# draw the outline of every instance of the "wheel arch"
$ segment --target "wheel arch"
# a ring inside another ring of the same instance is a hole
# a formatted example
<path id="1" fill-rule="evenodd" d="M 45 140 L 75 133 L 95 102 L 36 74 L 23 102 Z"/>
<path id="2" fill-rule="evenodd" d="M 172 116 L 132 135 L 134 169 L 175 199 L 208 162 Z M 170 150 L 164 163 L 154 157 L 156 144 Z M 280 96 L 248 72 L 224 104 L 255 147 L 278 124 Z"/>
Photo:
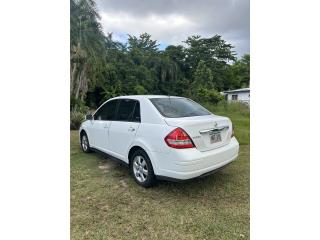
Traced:
<path id="1" fill-rule="evenodd" d="M 129 165 L 131 162 L 131 158 L 135 151 L 136 152 L 137 150 L 141 150 L 143 151 L 147 154 L 148 154 L 149 158 L 150 158 L 149 154 L 148 153 L 143 147 L 137 145 L 133 145 L 130 149 L 127 156 L 128 157 L 128 161 Z"/>
<path id="2" fill-rule="evenodd" d="M 80 139 L 83 135 L 84 134 L 86 134 L 88 136 L 87 132 L 83 129 L 81 129 L 80 132 L 79 137 L 80 135 Z"/>
<path id="3" fill-rule="evenodd" d="M 83 129 L 79 129 L 79 141 L 81 145 L 81 139 L 84 134 L 86 134 L 89 141 L 89 137 L 88 134 L 86 130 L 82 128 Z"/>
<path id="4" fill-rule="evenodd" d="M 151 162 L 153 169 L 154 173 L 157 174 L 158 172 L 158 166 L 156 156 L 146 145 L 139 143 L 136 142 L 134 145 L 133 143 L 129 149 L 127 156 L 128 163 L 130 166 L 130 158 L 135 151 L 139 149 L 142 149 L 148 156 Z"/>

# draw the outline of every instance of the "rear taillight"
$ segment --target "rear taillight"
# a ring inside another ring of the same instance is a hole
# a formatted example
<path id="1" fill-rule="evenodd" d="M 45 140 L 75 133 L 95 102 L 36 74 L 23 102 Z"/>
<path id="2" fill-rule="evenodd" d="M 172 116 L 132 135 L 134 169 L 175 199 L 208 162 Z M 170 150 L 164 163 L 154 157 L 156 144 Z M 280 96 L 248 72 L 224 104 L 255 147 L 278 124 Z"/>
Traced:
<path id="1" fill-rule="evenodd" d="M 181 149 L 184 148 L 191 148 L 195 147 L 193 143 L 193 142 L 189 136 L 184 130 L 180 128 L 176 128 L 165 137 L 165 141 L 169 147 Z"/>

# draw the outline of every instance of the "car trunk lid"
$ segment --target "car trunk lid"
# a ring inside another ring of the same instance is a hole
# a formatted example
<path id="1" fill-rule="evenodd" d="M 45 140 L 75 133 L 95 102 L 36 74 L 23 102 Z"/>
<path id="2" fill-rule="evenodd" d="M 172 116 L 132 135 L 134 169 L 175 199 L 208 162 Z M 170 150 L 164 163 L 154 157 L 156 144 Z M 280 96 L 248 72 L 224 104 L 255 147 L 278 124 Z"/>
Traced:
<path id="1" fill-rule="evenodd" d="M 177 118 L 165 118 L 166 123 L 170 126 L 179 127 L 185 130 L 192 139 L 196 147 L 200 151 L 207 151 L 215 149 L 223 146 L 229 143 L 231 138 L 232 130 L 232 124 L 230 120 L 226 117 L 219 116 L 215 115 L 206 115 L 202 116 L 189 117 Z"/>

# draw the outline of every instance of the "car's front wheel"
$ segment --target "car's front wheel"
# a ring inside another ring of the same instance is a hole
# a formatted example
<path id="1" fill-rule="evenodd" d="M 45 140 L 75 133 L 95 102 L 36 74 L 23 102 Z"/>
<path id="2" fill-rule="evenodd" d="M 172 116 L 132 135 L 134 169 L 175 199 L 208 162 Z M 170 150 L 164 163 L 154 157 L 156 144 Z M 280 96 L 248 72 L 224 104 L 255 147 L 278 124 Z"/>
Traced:
<path id="1" fill-rule="evenodd" d="M 84 152 L 87 153 L 91 152 L 90 146 L 89 144 L 89 140 L 86 134 L 87 133 L 83 133 L 81 136 L 81 147 Z"/>
<path id="2" fill-rule="evenodd" d="M 142 150 L 138 150 L 132 155 L 130 163 L 131 172 L 136 182 L 140 185 L 144 187 L 149 187 L 153 186 L 156 182 L 156 180 L 151 162 L 147 154 Z"/>

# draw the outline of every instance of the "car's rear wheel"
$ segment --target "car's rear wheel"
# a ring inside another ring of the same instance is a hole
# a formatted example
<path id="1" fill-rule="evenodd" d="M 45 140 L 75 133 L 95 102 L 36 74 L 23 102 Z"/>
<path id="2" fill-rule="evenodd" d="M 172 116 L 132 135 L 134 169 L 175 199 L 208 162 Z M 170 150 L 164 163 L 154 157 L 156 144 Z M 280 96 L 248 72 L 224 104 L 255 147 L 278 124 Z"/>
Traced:
<path id="1" fill-rule="evenodd" d="M 144 187 L 149 187 L 153 186 L 156 182 L 156 180 L 151 162 L 147 154 L 142 150 L 137 150 L 131 157 L 130 165 L 131 171 L 132 174 L 137 184 L 138 184 Z"/>
<path id="2" fill-rule="evenodd" d="M 87 137 L 86 133 L 83 133 L 81 136 L 81 146 L 82 150 L 86 153 L 90 153 L 91 151 L 88 137 Z"/>

